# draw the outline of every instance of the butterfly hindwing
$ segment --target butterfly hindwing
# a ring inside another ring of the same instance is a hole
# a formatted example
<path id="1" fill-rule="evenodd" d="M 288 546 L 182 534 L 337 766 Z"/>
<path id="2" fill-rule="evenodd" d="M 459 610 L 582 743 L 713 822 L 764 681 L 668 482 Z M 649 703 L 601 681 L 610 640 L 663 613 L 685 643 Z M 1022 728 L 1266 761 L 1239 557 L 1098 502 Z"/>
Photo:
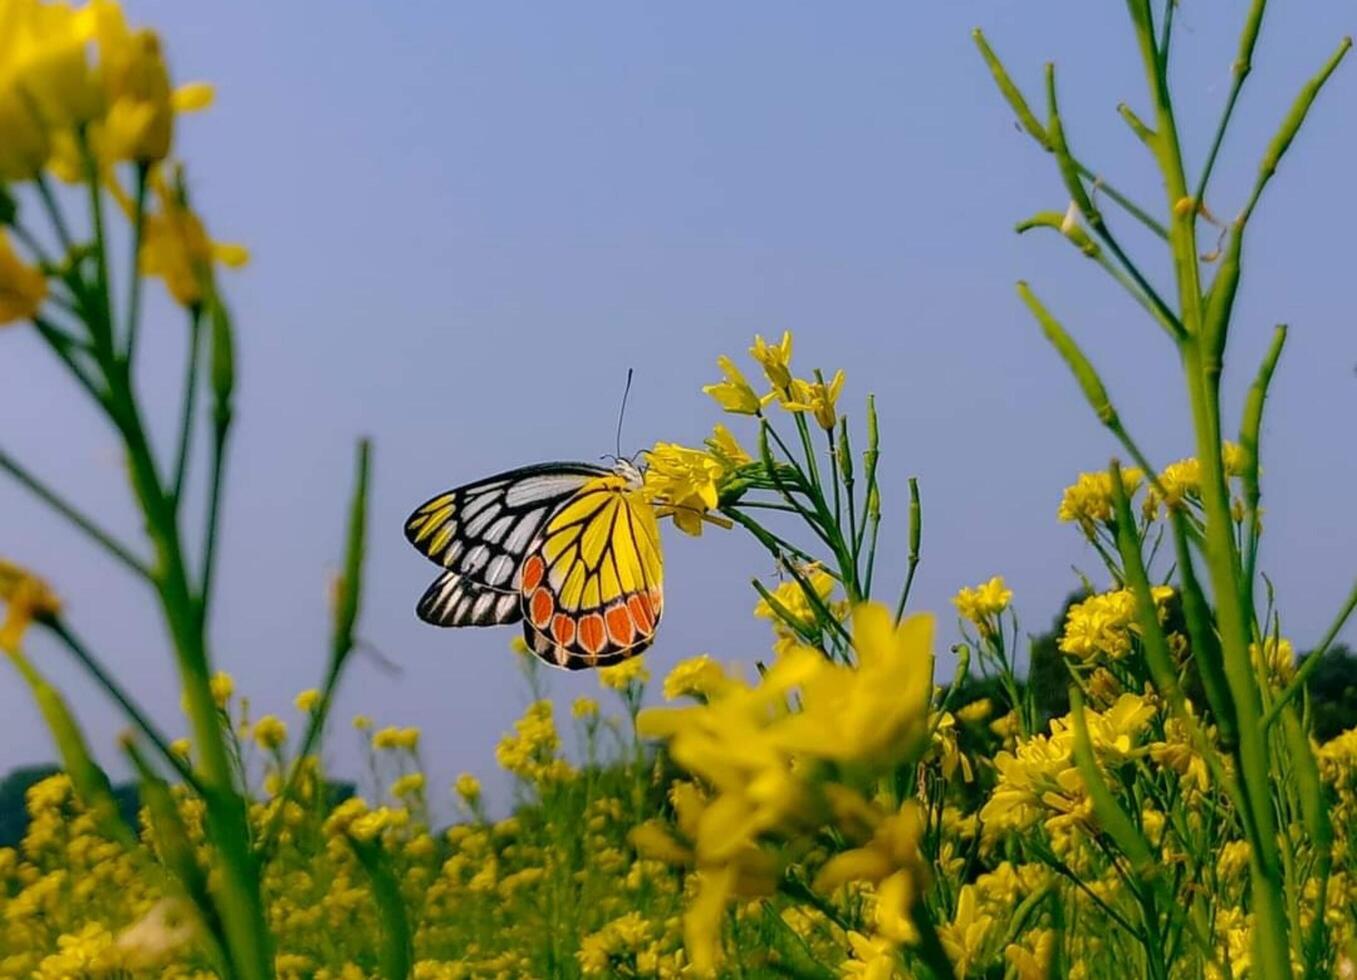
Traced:
<path id="1" fill-rule="evenodd" d="M 550 463 L 513 470 L 445 492 L 425 502 L 406 520 L 406 538 L 425 556 L 476 585 L 507 593 L 518 592 L 521 562 L 551 516 L 588 483 L 611 471 L 587 463 Z"/>
<path id="2" fill-rule="evenodd" d="M 521 604 L 517 594 L 497 590 L 478 584 L 455 572 L 448 571 L 439 576 L 420 599 L 416 612 L 422 620 L 433 625 L 445 627 L 501 625 L 518 621 L 521 617 Z"/>
<path id="3" fill-rule="evenodd" d="M 570 669 L 606 666 L 641 652 L 651 644 L 662 610 L 662 561 L 658 526 L 652 507 L 625 479 L 611 474 L 589 481 L 548 520 L 541 534 L 523 561 L 519 583 L 526 640 L 530 649 L 549 664 Z"/>

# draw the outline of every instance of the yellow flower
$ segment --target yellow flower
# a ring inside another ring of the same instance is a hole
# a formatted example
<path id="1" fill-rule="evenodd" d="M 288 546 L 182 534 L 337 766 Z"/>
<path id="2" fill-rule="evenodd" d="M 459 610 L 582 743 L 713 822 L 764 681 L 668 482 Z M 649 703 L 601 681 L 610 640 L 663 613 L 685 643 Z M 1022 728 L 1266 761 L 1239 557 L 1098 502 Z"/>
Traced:
<path id="1" fill-rule="evenodd" d="M 827 431 L 831 431 L 837 422 L 836 403 L 845 381 L 845 376 L 843 370 L 838 370 L 828 384 L 822 381 L 809 382 L 793 378 L 789 397 L 782 402 L 783 406 L 786 410 L 794 412 L 811 412 L 820 426 Z"/>
<path id="2" fill-rule="evenodd" d="M 907 799 L 897 812 L 883 817 L 873 807 L 862 809 L 868 820 L 875 820 L 870 839 L 864 846 L 844 851 L 829 859 L 818 873 L 813 886 L 817 892 L 829 893 L 844 883 L 855 881 L 879 882 L 902 871 L 908 876 L 900 882 L 908 886 L 909 896 L 898 903 L 907 910 L 929 879 L 927 867 L 921 855 L 920 844 L 925 828 L 924 815 L 917 801 Z"/>
<path id="3" fill-rule="evenodd" d="M 988 581 L 973 588 L 963 587 L 957 592 L 952 601 L 961 616 L 971 622 L 984 632 L 990 632 L 993 628 L 993 619 L 1008 607 L 1013 594 L 1001 576 L 994 576 Z"/>
<path id="4" fill-rule="evenodd" d="M 280 719 L 273 715 L 265 715 L 256 722 L 254 728 L 254 739 L 259 746 L 266 750 L 274 750 L 282 746 L 286 740 L 287 734 L 286 724 Z"/>
<path id="5" fill-rule="evenodd" d="M 713 433 L 705 442 L 708 449 L 727 471 L 737 469 L 752 462 L 752 457 L 746 452 L 726 426 L 719 423 L 714 426 Z"/>
<path id="6" fill-rule="evenodd" d="M 61 610 L 60 600 L 44 581 L 26 570 L 5 560 L 0 560 L 0 600 L 6 607 L 5 617 L 0 626 L 0 649 L 17 654 L 26 629 L 34 619 L 57 616 Z"/>
<path id="7" fill-rule="evenodd" d="M 0 181 L 24 181 L 36 177 L 42 169 L 51 152 L 49 135 L 35 106 L 14 87 L 0 82 Z M 0 77 L 5 70 L 0 66 Z"/>
<path id="8" fill-rule="evenodd" d="M 663 693 L 666 700 L 675 700 L 681 697 L 706 698 L 720 691 L 727 681 L 724 669 L 707 654 L 701 655 L 681 661 L 675 665 L 665 679 L 663 687 Z"/>
<path id="9" fill-rule="evenodd" d="M 956 911 L 953 921 L 938 928 L 938 935 L 954 967 L 957 977 L 965 977 L 971 972 L 971 968 L 981 953 L 993 921 L 992 916 L 978 913 L 974 886 L 968 884 L 961 888 Z"/>
<path id="10" fill-rule="evenodd" d="M 1074 484 L 1064 489 L 1058 512 L 1058 519 L 1063 522 L 1077 522 L 1084 526 L 1109 522 L 1112 518 L 1113 501 L 1111 475 L 1107 470 L 1089 473 L 1081 473 Z M 1128 499 L 1136 493 L 1143 480 L 1143 473 L 1139 468 L 1130 467 L 1121 470 L 1123 485 Z"/>
<path id="11" fill-rule="evenodd" d="M 474 775 L 464 772 L 458 776 L 454 786 L 455 791 L 467 804 L 472 804 L 480 798 L 482 792 L 480 783 Z"/>
<path id="12" fill-rule="evenodd" d="M 671 516 L 681 531 L 696 536 L 701 534 L 704 515 L 719 505 L 719 485 L 726 472 L 725 466 L 713 455 L 671 443 L 658 443 L 647 452 L 648 464 L 645 474 L 644 490 L 656 506 L 659 516 Z"/>
<path id="13" fill-rule="evenodd" d="M 972 702 L 956 710 L 956 717 L 961 721 L 967 724 L 979 724 L 983 722 L 992 714 L 993 704 L 989 698 L 982 698 Z"/>
<path id="14" fill-rule="evenodd" d="M 615 665 L 598 670 L 598 678 L 602 687 L 620 692 L 625 691 L 634 684 L 645 684 L 650 678 L 642 655 L 638 655 L 622 661 Z"/>
<path id="15" fill-rule="evenodd" d="M 810 629 L 818 622 L 817 612 L 799 582 L 793 579 L 782 583 L 770 593 L 775 603 L 790 616 L 794 624 Z M 827 604 L 838 581 L 817 562 L 802 567 L 800 571 L 822 603 Z M 784 635 L 792 625 L 784 622 L 782 617 L 768 600 L 761 598 L 755 605 L 754 616 L 772 621 L 775 630 Z"/>
<path id="16" fill-rule="evenodd" d="M 25 100 L 29 100 L 48 129 L 62 128 L 70 129 L 96 119 L 102 109 L 102 97 L 86 50 L 93 36 L 94 22 L 92 7 L 77 11 L 65 3 L 43 3 L 36 0 L 8 0 L 0 10 L 3 15 L 3 28 L 0 32 L 0 90 L 17 90 Z"/>
<path id="17" fill-rule="evenodd" d="M 367 731 L 372 728 L 373 722 L 370 716 L 362 714 L 354 715 L 351 723 L 354 728 L 359 731 Z"/>
<path id="18" fill-rule="evenodd" d="M 790 361 L 792 353 L 792 334 L 785 330 L 780 341 L 777 345 L 768 344 L 761 335 L 755 335 L 754 344 L 749 350 L 750 355 L 761 365 L 766 376 L 773 388 L 784 391 L 790 387 L 792 380 L 790 369 Z"/>
<path id="19" fill-rule="evenodd" d="M 401 728 L 395 727 L 388 727 L 376 732 L 373 737 L 372 743 L 375 748 L 382 750 L 394 750 L 398 749 L 412 752 L 417 749 L 420 736 L 420 729 L 412 727 Z"/>
<path id="20" fill-rule="evenodd" d="M 320 692 L 314 689 L 308 689 L 299 693 L 294 700 L 294 704 L 299 711 L 309 714 L 317 708 L 320 700 Z"/>
<path id="21" fill-rule="evenodd" d="M 600 711 L 598 702 L 593 698 L 586 696 L 579 696 L 572 703 L 572 716 L 578 720 L 589 721 L 598 718 Z"/>
<path id="22" fill-rule="evenodd" d="M 172 741 L 169 746 L 170 750 L 176 755 L 184 759 L 188 759 L 191 753 L 191 744 L 189 738 L 180 738 Z"/>
<path id="23" fill-rule="evenodd" d="M 234 681 L 230 674 L 218 671 L 210 680 L 210 687 L 213 700 L 219 709 L 224 709 L 228 703 L 234 691 Z"/>
<path id="24" fill-rule="evenodd" d="M 390 789 L 391 795 L 398 798 L 417 795 L 422 792 L 425 786 L 425 775 L 420 772 L 411 772 L 398 777 L 393 783 Z"/>
<path id="25" fill-rule="evenodd" d="M 14 250 L 7 233 L 0 228 L 0 326 L 35 316 L 47 294 L 47 280 L 40 270 L 24 262 Z M 0 128 L 0 140 L 4 131 Z M 4 123 L 0 117 L 0 127 Z"/>
<path id="26" fill-rule="evenodd" d="M 172 297 L 181 305 L 193 306 L 201 302 L 211 278 L 213 262 L 219 262 L 231 268 L 240 268 L 248 262 L 248 251 L 240 245 L 216 243 L 209 238 L 200 218 L 188 207 L 181 188 L 171 188 L 157 172 L 152 178 L 152 187 L 159 205 L 158 210 L 146 214 L 140 264 L 142 274 L 163 279 Z"/>
<path id="27" fill-rule="evenodd" d="M 1115 661 L 1126 655 L 1131 649 L 1131 636 L 1139 634 L 1134 595 L 1130 590 L 1123 589 L 1092 596 L 1070 608 L 1059 644 L 1060 651 L 1090 664 L 1101 655 Z M 1164 605 L 1173 594 L 1173 588 L 1165 586 L 1152 587 L 1152 593 L 1161 617 L 1165 614 Z"/>
<path id="28" fill-rule="evenodd" d="M 703 392 L 711 396 L 726 412 L 753 415 L 758 414 L 771 396 L 760 397 L 744 376 L 738 367 L 729 357 L 723 355 L 718 358 L 718 364 L 726 378 L 722 381 L 714 384 L 703 386 Z"/>

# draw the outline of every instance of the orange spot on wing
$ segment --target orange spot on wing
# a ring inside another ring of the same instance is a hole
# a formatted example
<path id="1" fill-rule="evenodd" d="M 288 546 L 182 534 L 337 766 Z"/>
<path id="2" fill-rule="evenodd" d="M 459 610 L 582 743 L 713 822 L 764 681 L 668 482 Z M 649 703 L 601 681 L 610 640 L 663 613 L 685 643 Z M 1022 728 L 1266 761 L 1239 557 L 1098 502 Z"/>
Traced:
<path id="1" fill-rule="evenodd" d="M 587 653 L 596 654 L 603 648 L 606 640 L 605 624 L 602 616 L 597 613 L 591 613 L 580 618 L 577 625 L 578 631 L 578 641 L 580 645 Z"/>
<path id="2" fill-rule="evenodd" d="M 562 646 L 567 646 L 573 641 L 576 630 L 575 621 L 568 616 L 558 613 L 552 618 L 551 627 L 552 634 L 557 643 Z"/>
<path id="3" fill-rule="evenodd" d="M 605 618 L 608 633 L 614 644 L 623 647 L 628 647 L 632 644 L 636 631 L 630 614 L 626 605 L 618 604 L 606 609 Z"/>
<path id="4" fill-rule="evenodd" d="M 539 629 L 545 629 L 552 616 L 554 609 L 554 604 L 551 594 L 545 589 L 539 588 L 532 594 L 529 605 L 529 612 L 532 623 Z"/>
<path id="5" fill-rule="evenodd" d="M 645 596 L 633 595 L 628 598 L 627 605 L 639 632 L 644 635 L 649 635 L 654 629 L 654 619 L 651 612 L 649 603 Z"/>
<path id="6" fill-rule="evenodd" d="M 533 555 L 523 564 L 521 580 L 521 591 L 525 594 L 531 594 L 541 582 L 545 574 L 545 563 L 541 556 Z"/>

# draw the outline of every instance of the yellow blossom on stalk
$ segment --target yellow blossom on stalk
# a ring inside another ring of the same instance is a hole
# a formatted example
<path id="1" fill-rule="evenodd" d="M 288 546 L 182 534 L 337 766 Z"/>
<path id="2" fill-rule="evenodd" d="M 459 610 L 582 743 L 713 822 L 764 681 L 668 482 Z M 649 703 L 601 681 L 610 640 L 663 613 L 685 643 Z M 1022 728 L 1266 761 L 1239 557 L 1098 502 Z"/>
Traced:
<path id="1" fill-rule="evenodd" d="M 1059 644 L 1060 651 L 1090 664 L 1101 655 L 1115 661 L 1130 653 L 1132 636 L 1139 634 L 1134 595 L 1128 588 L 1092 596 L 1070 608 Z M 1161 617 L 1165 614 L 1165 604 L 1173 594 L 1173 588 L 1166 586 L 1155 586 L 1151 591 Z"/>
<path id="2" fill-rule="evenodd" d="M 398 777 L 393 783 L 390 789 L 391 795 L 398 798 L 416 795 L 422 792 L 425 786 L 425 775 L 420 772 L 411 772 Z"/>
<path id="3" fill-rule="evenodd" d="M 320 692 L 314 689 L 308 689 L 299 693 L 294 700 L 294 704 L 299 711 L 309 714 L 315 710 L 319 704 L 320 698 Z"/>
<path id="4" fill-rule="evenodd" d="M 663 693 L 666 700 L 675 700 L 681 697 L 707 698 L 719 692 L 727 682 L 726 671 L 706 653 L 681 661 L 673 667 L 664 680 Z"/>
<path id="5" fill-rule="evenodd" d="M 1 8 L 3 28 L 0 32 L 0 91 L 17 91 L 23 100 L 27 101 L 48 129 L 71 129 L 94 120 L 103 109 L 103 100 L 87 51 L 93 32 L 92 7 L 78 11 L 66 3 L 45 3 L 38 0 L 8 0 Z"/>
<path id="6" fill-rule="evenodd" d="M 790 387 L 793 380 L 790 369 L 793 341 L 791 331 L 784 331 L 780 342 L 775 345 L 767 343 L 761 335 L 755 335 L 754 343 L 749 352 L 753 359 L 761 365 L 768 380 L 774 389 L 785 391 Z"/>
<path id="7" fill-rule="evenodd" d="M 143 274 L 163 279 L 172 297 L 183 306 L 194 306 L 202 301 L 211 278 L 213 263 L 218 262 L 231 268 L 242 268 L 249 260 L 248 251 L 241 245 L 218 243 L 209 239 L 201 220 L 187 205 L 180 190 L 170 187 L 157 171 L 151 179 L 159 209 L 146 214 L 140 265 Z"/>
<path id="8" fill-rule="evenodd" d="M 708 453 L 674 444 L 660 442 L 647 452 L 648 464 L 644 478 L 644 491 L 656 506 L 659 517 L 672 516 L 679 529 L 693 536 L 701 535 L 704 515 L 719 505 L 719 485 L 727 470 L 719 459 Z"/>
<path id="9" fill-rule="evenodd" d="M 5 607 L 5 616 L 0 625 L 0 649 L 13 654 L 18 652 L 24 633 L 35 618 L 56 616 L 61 610 L 60 600 L 44 581 L 21 567 L 0 559 L 0 601 Z"/>
<path id="10" fill-rule="evenodd" d="M 12 85 L 0 80 L 0 137 L 0 181 L 23 181 L 32 179 L 40 173 L 51 152 L 50 138 L 47 129 L 35 107 Z M 0 79 L 5 69 L 0 65 Z M 4 44 L 4 38 L 0 38 L 0 47 Z"/>
<path id="11" fill-rule="evenodd" d="M 273 715 L 265 715 L 255 723 L 253 732 L 255 740 L 260 747 L 266 750 L 274 750 L 283 745 L 286 740 L 287 734 L 286 724 L 280 719 Z"/>
<path id="12" fill-rule="evenodd" d="M 719 423 L 714 426 L 712 435 L 704 442 L 710 452 L 722 465 L 728 471 L 736 469 L 752 462 L 752 458 L 736 439 L 727 427 Z"/>
<path id="13" fill-rule="evenodd" d="M 1296 667 L 1296 658 L 1294 648 L 1290 640 L 1284 637 L 1269 635 L 1263 645 L 1261 656 L 1258 643 L 1251 643 L 1249 647 L 1250 658 L 1256 669 L 1262 667 L 1265 671 L 1270 683 L 1278 687 L 1287 685 L 1295 675 Z"/>
<path id="14" fill-rule="evenodd" d="M 718 358 L 718 364 L 725 376 L 723 381 L 713 384 L 703 386 L 702 391 L 718 402 L 722 409 L 730 413 L 753 415 L 758 414 L 766 403 L 771 400 L 771 396 L 760 397 L 750 384 L 738 367 L 729 357 L 723 355 Z"/>
<path id="15" fill-rule="evenodd" d="M 869 936 L 850 930 L 846 936 L 852 956 L 840 965 L 840 976 L 865 980 L 900 980 L 905 977 L 896 944 L 887 939 L 877 936 Z"/>
<path id="16" fill-rule="evenodd" d="M 386 727 L 373 734 L 372 745 L 379 750 L 402 750 L 414 752 L 417 748 L 420 736 L 420 729 L 412 727 Z"/>
<path id="17" fill-rule="evenodd" d="M 832 431 L 837 422 L 836 403 L 845 381 L 845 373 L 840 368 L 828 383 L 821 381 L 810 382 L 793 378 L 789 397 L 782 402 L 784 409 L 793 412 L 809 412 L 813 414 L 820 427 L 827 431 Z"/>
<path id="18" fill-rule="evenodd" d="M 1016 980 L 1045 980 L 1049 975 L 1050 965 L 1054 949 L 1055 932 L 1049 929 L 1036 929 L 1027 934 L 1027 944 L 1011 943 L 1004 950 L 1005 958 L 1016 974 Z"/>
<path id="19" fill-rule="evenodd" d="M 916 800 L 906 800 L 896 813 L 883 816 L 871 805 L 859 800 L 854 808 L 869 822 L 875 822 L 870 828 L 871 837 L 863 846 L 841 852 L 828 860 L 818 873 L 813 886 L 817 892 L 828 893 L 850 881 L 863 881 L 875 883 L 902 872 L 906 874 L 910 895 L 898 904 L 906 910 L 929 881 L 929 872 L 919 849 L 925 829 L 924 813 Z"/>
<path id="20" fill-rule="evenodd" d="M 1161 494 L 1163 502 L 1172 507 L 1180 505 L 1187 497 L 1199 495 L 1201 478 L 1200 465 L 1196 458 L 1186 458 L 1170 464 L 1159 474 L 1158 487 L 1163 489 Z"/>
<path id="21" fill-rule="evenodd" d="M 993 917 L 978 912 L 974 885 L 965 885 L 960 889 L 956 912 L 952 922 L 941 925 L 938 929 L 938 936 L 959 977 L 966 976 L 982 951 L 986 939 L 993 924 Z"/>
<path id="22" fill-rule="evenodd" d="M 650 676 L 643 656 L 637 655 L 612 666 L 598 669 L 598 678 L 602 687 L 620 692 L 625 691 L 634 684 L 645 684 Z"/>
<path id="23" fill-rule="evenodd" d="M 1112 518 L 1113 500 L 1111 474 L 1106 471 L 1080 473 L 1075 483 L 1064 489 L 1058 512 L 1058 519 L 1063 522 L 1077 522 L 1085 526 L 1109 522 Z M 1143 471 L 1133 466 L 1121 470 L 1123 486 L 1128 498 L 1134 495 L 1143 481 Z"/>
<path id="24" fill-rule="evenodd" d="M 975 625 L 984 633 L 990 633 L 994 629 L 993 619 L 1003 612 L 1010 604 L 1013 594 L 1001 576 L 995 576 L 974 588 L 964 587 L 957 592 L 952 601 L 961 616 Z"/>
<path id="25" fill-rule="evenodd" d="M 578 720 L 589 721 L 598 718 L 600 711 L 599 703 L 593 698 L 586 696 L 579 696 L 572 703 L 572 716 Z"/>
<path id="26" fill-rule="evenodd" d="M 234 692 L 234 681 L 230 674 L 220 671 L 213 675 L 210 681 L 210 688 L 214 702 L 219 709 L 224 709 L 229 702 Z"/>
<path id="27" fill-rule="evenodd" d="M 481 796 L 482 791 L 480 783 L 474 775 L 464 772 L 458 776 L 454 786 L 456 794 L 468 804 L 474 804 Z"/>
<path id="28" fill-rule="evenodd" d="M 981 724 L 992 714 L 993 704 L 989 698 L 982 698 L 967 704 L 956 711 L 956 717 L 965 724 Z"/>
<path id="29" fill-rule="evenodd" d="M 14 250 L 7 232 L 0 228 L 0 326 L 33 317 L 38 311 L 47 294 L 46 278 L 39 269 L 26 263 Z M 4 131 L 0 130 L 0 140 Z"/>
<path id="30" fill-rule="evenodd" d="M 370 716 L 363 714 L 359 714 L 354 716 L 351 723 L 355 730 L 362 732 L 370 730 L 373 726 L 373 722 Z"/>
<path id="31" fill-rule="evenodd" d="M 188 759 L 191 753 L 191 741 L 187 738 L 179 738 L 170 742 L 169 749 L 176 755 L 184 759 Z"/>
<path id="32" fill-rule="evenodd" d="M 814 607 L 799 582 L 793 579 L 781 583 L 771 594 L 774 600 L 791 618 L 794 624 L 810 630 L 817 624 L 818 618 Z M 799 570 L 822 603 L 827 603 L 838 581 L 818 563 L 810 563 Z M 785 623 L 782 616 L 767 599 L 762 598 L 755 604 L 754 613 L 756 617 L 771 621 L 780 634 L 787 632 L 791 624 Z"/>

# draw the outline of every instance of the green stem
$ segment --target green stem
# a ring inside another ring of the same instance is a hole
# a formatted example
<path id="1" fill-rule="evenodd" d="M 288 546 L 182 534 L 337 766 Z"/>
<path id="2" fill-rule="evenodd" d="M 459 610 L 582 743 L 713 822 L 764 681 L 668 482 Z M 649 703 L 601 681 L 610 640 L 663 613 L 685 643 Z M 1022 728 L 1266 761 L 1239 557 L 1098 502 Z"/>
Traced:
<path id="1" fill-rule="evenodd" d="M 1241 38 L 1237 56 L 1232 68 L 1232 85 L 1193 197 L 1198 202 L 1202 202 L 1220 149 L 1244 84 L 1252 69 L 1252 56 L 1260 30 L 1267 0 L 1253 0 Z"/>
<path id="2" fill-rule="evenodd" d="M 107 671 L 99 661 L 59 617 L 42 621 L 62 642 L 75 659 L 119 706 L 130 721 L 149 741 L 165 761 L 185 783 L 201 795 L 202 789 L 195 775 L 181 757 L 170 749 L 168 741 L 132 698 Z"/>
<path id="3" fill-rule="evenodd" d="M 145 208 L 149 178 L 149 165 L 138 161 L 136 168 L 135 209 L 133 223 L 133 233 L 129 258 L 128 305 L 126 316 L 126 341 L 123 358 L 130 363 L 134 357 L 140 321 L 140 307 L 143 278 L 140 274 L 140 257 L 143 243 L 145 220 Z"/>
<path id="4" fill-rule="evenodd" d="M 127 548 L 102 529 L 72 505 L 30 473 L 4 451 L 0 449 L 0 469 L 6 472 L 43 502 L 78 528 L 113 557 L 144 580 L 155 582 L 155 577 L 149 568 Z"/>
<path id="5" fill-rule="evenodd" d="M 195 414 L 199 372 L 198 368 L 201 346 L 202 330 L 202 308 L 196 305 L 190 309 L 190 326 L 182 393 L 179 433 L 173 482 L 172 496 L 177 505 L 182 499 L 195 424 Z"/>
<path id="6" fill-rule="evenodd" d="M 1309 679 L 1318 668 L 1324 656 L 1357 607 L 1357 583 L 1353 588 L 1343 606 L 1318 646 L 1304 661 L 1297 670 L 1295 677 L 1273 704 L 1261 723 L 1264 729 L 1270 728 L 1286 705 L 1302 692 Z"/>

